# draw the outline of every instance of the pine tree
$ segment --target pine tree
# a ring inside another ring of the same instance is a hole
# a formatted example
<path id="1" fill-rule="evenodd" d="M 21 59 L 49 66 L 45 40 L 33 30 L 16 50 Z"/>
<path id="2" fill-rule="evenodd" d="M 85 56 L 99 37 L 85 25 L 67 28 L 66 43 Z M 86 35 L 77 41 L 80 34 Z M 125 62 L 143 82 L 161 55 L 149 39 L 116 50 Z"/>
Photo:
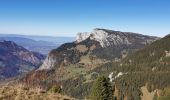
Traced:
<path id="1" fill-rule="evenodd" d="M 94 82 L 92 90 L 91 97 L 93 100 L 113 100 L 113 89 L 110 82 L 109 83 L 109 79 L 103 76 L 100 77 Z"/>

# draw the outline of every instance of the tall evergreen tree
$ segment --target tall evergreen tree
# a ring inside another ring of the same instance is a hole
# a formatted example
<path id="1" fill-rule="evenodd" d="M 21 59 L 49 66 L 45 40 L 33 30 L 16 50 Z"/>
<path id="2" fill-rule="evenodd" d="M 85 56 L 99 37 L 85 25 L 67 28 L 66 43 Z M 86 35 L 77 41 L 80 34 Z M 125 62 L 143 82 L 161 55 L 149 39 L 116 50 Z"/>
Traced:
<path id="1" fill-rule="evenodd" d="M 113 89 L 110 82 L 109 83 L 109 79 L 103 76 L 100 77 L 94 82 L 92 90 L 91 96 L 93 100 L 113 100 Z"/>

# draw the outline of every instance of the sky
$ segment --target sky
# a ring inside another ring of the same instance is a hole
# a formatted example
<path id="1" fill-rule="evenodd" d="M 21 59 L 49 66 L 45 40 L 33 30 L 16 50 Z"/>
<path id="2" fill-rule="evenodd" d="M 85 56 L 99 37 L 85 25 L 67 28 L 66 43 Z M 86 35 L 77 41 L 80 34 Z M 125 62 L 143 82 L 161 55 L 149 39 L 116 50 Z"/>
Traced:
<path id="1" fill-rule="evenodd" d="M 96 28 L 102 28 L 120 31 L 133 32 L 141 33 L 143 34 L 163 37 L 164 36 L 170 33 L 170 0 L 0 0 L 0 33 L 32 35 L 58 36 L 75 36 L 79 32 L 89 32 Z"/>

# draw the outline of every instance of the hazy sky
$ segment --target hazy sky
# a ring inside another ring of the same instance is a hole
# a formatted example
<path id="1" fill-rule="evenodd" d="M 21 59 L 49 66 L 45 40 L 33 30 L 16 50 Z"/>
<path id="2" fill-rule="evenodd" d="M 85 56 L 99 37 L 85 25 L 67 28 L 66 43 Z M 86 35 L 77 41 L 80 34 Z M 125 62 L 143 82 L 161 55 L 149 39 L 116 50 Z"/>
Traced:
<path id="1" fill-rule="evenodd" d="M 103 28 L 115 30 L 124 31 L 136 32 L 150 35 L 163 36 L 170 33 L 170 0 L 0 0 L 0 33 L 7 33 L 24 34 L 39 35 L 62 36 L 75 36 L 78 32 L 82 32 L 91 31 L 95 28 Z"/>

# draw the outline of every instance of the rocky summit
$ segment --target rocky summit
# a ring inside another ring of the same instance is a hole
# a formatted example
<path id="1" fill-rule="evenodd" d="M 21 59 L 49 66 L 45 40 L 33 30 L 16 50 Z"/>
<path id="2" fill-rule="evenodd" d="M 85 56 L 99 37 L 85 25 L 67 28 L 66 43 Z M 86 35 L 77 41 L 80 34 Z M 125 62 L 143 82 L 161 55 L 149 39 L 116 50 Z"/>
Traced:
<path id="1" fill-rule="evenodd" d="M 88 38 L 90 38 L 90 40 L 94 40 L 99 42 L 102 47 L 114 46 L 123 45 L 130 45 L 135 43 L 133 42 L 140 42 L 141 44 L 145 44 L 149 43 L 153 41 L 155 37 L 151 37 L 139 34 L 128 32 L 112 31 L 114 30 L 102 29 L 97 28 L 92 31 L 94 32 L 88 32 L 78 33 L 76 37 L 76 40 L 78 43 L 83 41 L 87 39 Z"/>

